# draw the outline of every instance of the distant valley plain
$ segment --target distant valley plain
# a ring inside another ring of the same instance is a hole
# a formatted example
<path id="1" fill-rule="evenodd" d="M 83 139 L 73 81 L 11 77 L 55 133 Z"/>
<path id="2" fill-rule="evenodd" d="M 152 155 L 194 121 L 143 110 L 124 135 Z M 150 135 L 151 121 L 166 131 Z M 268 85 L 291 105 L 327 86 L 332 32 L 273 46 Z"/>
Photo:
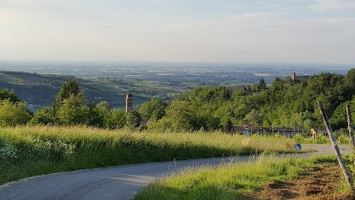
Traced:
<path id="1" fill-rule="evenodd" d="M 49 106 L 53 101 L 63 82 L 71 78 L 76 78 L 84 91 L 88 103 L 93 102 L 107 101 L 114 108 L 123 108 L 125 103 L 125 94 L 128 92 L 134 93 L 135 106 L 138 106 L 154 97 L 167 101 L 184 91 L 190 90 L 197 86 L 218 85 L 233 86 L 257 83 L 260 79 L 264 79 L 269 85 L 276 77 L 285 78 L 294 72 L 300 75 L 305 75 L 318 74 L 324 72 L 346 74 L 348 70 L 355 66 L 349 65 L 290 64 L 251 64 L 241 63 L 237 64 L 225 63 L 157 63 L 53 63 L 17 62 L 0 62 L 0 88 L 4 88 L 13 89 L 19 97 L 28 103 L 28 108 L 33 111 L 45 106 Z"/>

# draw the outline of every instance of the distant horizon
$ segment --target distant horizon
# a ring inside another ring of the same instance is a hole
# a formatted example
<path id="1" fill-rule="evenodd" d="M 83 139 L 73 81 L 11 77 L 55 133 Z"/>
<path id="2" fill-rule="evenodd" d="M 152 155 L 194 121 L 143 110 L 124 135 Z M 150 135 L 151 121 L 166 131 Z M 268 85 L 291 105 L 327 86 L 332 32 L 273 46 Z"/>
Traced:
<path id="1" fill-rule="evenodd" d="M 69 75 L 77 77 L 121 77 L 128 78 L 129 75 L 136 74 L 145 74 L 152 78 L 152 76 L 161 76 L 160 73 L 172 75 L 177 73 L 183 76 L 187 75 L 196 77 L 213 73 L 217 75 L 221 72 L 228 76 L 229 75 L 238 73 L 261 74 L 267 74 L 280 77 L 290 76 L 292 72 L 296 72 L 299 75 L 309 75 L 323 73 L 336 73 L 345 75 L 350 69 L 355 68 L 355 64 L 337 64 L 295 63 L 223 63 L 181 62 L 84 62 L 86 61 L 78 62 L 67 61 L 65 62 L 32 61 L 22 62 L 4 62 L 0 61 L 0 72 L 19 72 L 45 74 L 58 74 Z"/>
<path id="2" fill-rule="evenodd" d="M 0 60 L 0 64 L 6 63 L 11 64 L 74 64 L 72 65 L 81 64 L 95 65 L 108 64 L 116 65 L 123 64 L 180 64 L 203 65 L 316 65 L 320 66 L 341 65 L 355 66 L 355 62 L 348 63 L 344 62 L 287 62 L 251 62 L 253 61 L 247 62 L 240 62 L 234 61 L 236 62 L 220 61 L 211 62 L 205 61 L 111 61 L 107 60 L 99 61 L 95 61 L 73 60 Z"/>

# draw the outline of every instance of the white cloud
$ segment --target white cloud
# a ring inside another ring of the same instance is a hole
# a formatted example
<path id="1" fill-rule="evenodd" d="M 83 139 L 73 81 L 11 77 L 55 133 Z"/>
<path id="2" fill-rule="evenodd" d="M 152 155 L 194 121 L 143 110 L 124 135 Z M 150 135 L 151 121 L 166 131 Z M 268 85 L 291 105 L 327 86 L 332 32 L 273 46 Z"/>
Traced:
<path id="1" fill-rule="evenodd" d="M 312 0 L 316 3 L 309 6 L 312 10 L 319 12 L 326 12 L 330 11 L 339 10 L 354 9 L 355 7 L 355 2 L 352 0 Z"/>

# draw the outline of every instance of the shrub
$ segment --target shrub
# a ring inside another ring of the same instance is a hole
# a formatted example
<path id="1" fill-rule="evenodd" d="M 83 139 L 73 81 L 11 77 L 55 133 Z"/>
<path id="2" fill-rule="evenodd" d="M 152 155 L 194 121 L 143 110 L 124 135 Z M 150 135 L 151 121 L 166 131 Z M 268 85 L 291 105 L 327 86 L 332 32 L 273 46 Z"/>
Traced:
<path id="1" fill-rule="evenodd" d="M 44 125 L 53 124 L 55 123 L 54 112 L 52 107 L 45 107 L 43 108 L 38 110 L 34 115 L 34 116 L 29 123 L 32 125 Z"/>
<path id="2" fill-rule="evenodd" d="M 22 102 L 11 102 L 10 100 L 6 99 L 2 101 L 0 101 L 0 126 L 4 127 L 5 126 L 10 126 L 23 125 L 27 123 L 32 117 L 31 115 L 28 111 L 26 107 L 26 104 Z"/>

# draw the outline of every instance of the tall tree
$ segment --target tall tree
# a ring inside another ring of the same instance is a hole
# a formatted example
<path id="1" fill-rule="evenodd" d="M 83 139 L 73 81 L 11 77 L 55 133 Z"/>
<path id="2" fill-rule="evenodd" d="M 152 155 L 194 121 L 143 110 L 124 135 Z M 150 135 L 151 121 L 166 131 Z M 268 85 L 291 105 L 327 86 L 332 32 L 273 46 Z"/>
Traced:
<path id="1" fill-rule="evenodd" d="M 80 93 L 77 95 L 72 94 L 68 99 L 64 99 L 61 105 L 58 110 L 57 115 L 58 120 L 60 124 L 65 125 L 71 125 L 86 124 L 88 116 L 88 110 L 86 106 L 84 106 L 84 102 L 83 93 Z"/>
<path id="2" fill-rule="evenodd" d="M 62 104 L 65 99 L 69 99 L 72 95 L 75 96 L 79 95 L 80 91 L 78 83 L 76 80 L 71 78 L 67 82 L 63 83 L 63 84 L 60 90 L 56 96 L 54 104 L 54 108 L 57 109 Z"/>
<path id="3" fill-rule="evenodd" d="M 145 103 L 140 107 L 139 112 L 143 120 L 158 120 L 162 118 L 165 114 L 165 110 L 167 106 L 167 104 L 161 100 L 156 98 L 152 98 L 150 101 Z"/>

